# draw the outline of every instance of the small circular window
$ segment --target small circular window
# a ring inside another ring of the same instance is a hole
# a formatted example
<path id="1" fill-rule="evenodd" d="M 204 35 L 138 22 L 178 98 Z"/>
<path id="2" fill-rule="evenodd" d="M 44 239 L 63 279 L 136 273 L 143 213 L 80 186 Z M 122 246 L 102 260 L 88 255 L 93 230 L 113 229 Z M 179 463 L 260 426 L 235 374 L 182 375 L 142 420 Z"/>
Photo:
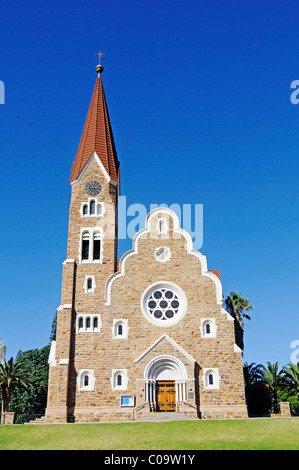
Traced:
<path id="1" fill-rule="evenodd" d="M 145 291 L 141 300 L 141 305 L 143 313 L 150 322 L 162 326 L 168 326 L 177 323 L 182 318 L 186 311 L 186 297 L 182 290 L 176 285 L 168 283 L 159 283 L 152 286 Z"/>

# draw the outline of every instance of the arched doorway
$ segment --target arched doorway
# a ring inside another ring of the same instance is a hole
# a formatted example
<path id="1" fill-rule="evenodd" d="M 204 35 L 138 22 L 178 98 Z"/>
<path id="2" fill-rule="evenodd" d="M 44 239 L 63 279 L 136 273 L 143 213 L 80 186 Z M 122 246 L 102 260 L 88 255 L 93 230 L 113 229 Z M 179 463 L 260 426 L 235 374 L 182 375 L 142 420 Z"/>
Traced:
<path id="1" fill-rule="evenodd" d="M 177 403 L 186 401 L 186 381 L 188 377 L 186 368 L 182 362 L 176 357 L 168 355 L 162 355 L 151 360 L 146 367 L 144 372 L 144 376 L 146 392 L 146 401 L 148 401 L 156 411 L 167 412 L 176 411 Z"/>

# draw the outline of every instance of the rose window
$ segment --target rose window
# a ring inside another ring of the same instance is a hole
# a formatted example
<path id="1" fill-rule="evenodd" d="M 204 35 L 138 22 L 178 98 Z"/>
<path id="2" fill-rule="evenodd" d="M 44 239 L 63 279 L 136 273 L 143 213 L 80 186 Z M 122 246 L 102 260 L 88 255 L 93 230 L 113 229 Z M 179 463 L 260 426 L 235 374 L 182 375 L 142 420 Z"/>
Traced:
<path id="1" fill-rule="evenodd" d="M 170 289 L 161 288 L 154 291 L 148 298 L 147 303 L 147 307 L 148 311 L 153 317 L 157 319 L 164 320 L 173 319 L 178 312 L 179 311 L 180 303 L 178 296 Z"/>
<path id="2" fill-rule="evenodd" d="M 174 283 L 162 282 L 153 284 L 147 289 L 144 292 L 141 298 L 141 308 L 144 315 L 151 323 L 161 326 L 169 326 L 179 322 L 186 313 L 187 305 L 187 300 L 185 295 L 181 288 Z"/>

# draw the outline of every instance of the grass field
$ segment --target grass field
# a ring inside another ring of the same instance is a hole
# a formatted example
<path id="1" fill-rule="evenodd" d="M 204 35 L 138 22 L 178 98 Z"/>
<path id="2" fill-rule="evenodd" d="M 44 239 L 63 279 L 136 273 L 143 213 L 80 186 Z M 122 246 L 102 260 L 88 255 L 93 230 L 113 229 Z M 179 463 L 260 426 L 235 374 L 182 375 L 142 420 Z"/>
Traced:
<path id="1" fill-rule="evenodd" d="M 81 424 L 49 425 L 24 425 L 4 426 L 0 427 L 0 450 L 204 450 L 299 450 L 299 418 L 269 418 L 266 419 L 232 420 L 202 421 L 182 421 L 158 423 Z"/>

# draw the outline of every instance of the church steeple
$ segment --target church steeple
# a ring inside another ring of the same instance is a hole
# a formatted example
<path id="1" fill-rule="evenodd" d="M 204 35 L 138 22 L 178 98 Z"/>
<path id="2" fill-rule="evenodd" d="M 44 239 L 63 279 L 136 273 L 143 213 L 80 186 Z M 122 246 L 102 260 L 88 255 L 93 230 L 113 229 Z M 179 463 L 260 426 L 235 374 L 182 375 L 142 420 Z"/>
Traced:
<path id="1" fill-rule="evenodd" d="M 119 181 L 119 163 L 116 150 L 110 121 L 101 75 L 104 69 L 100 62 L 101 58 L 104 54 L 100 52 L 101 53 L 95 54 L 99 56 L 99 64 L 95 67 L 98 74 L 82 134 L 76 157 L 73 163 L 70 179 L 71 183 L 76 180 L 85 166 L 93 152 L 95 151 L 102 163 L 107 173 L 113 181 Z"/>

